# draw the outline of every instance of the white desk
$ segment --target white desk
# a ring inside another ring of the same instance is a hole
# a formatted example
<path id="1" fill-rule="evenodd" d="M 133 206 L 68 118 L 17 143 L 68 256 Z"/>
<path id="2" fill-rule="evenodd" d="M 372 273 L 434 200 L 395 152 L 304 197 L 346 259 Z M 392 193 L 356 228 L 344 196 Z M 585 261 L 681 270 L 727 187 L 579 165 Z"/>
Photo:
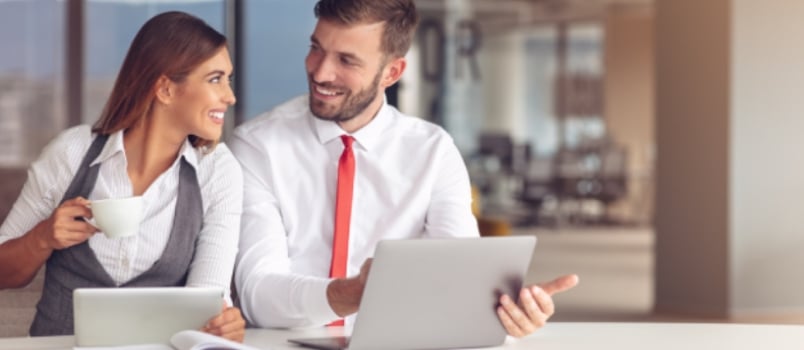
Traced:
<path id="1" fill-rule="evenodd" d="M 682 349 L 718 349 L 741 350 L 772 349 L 776 350 L 804 348 L 804 326 L 784 325 L 705 324 L 681 323 L 572 323 L 554 322 L 548 324 L 545 328 L 524 339 L 508 339 L 504 346 L 487 349 L 551 350 L 558 349 L 566 350 L 579 349 L 616 349 L 620 350 L 637 349 L 677 350 Z M 276 330 L 248 329 L 246 336 L 246 343 L 262 349 L 300 349 L 286 342 L 287 337 L 316 337 L 341 334 L 342 329 L 328 329 L 320 328 L 304 330 Z M 29 350 L 51 350 L 72 349 L 73 339 L 70 335 L 59 337 L 15 338 L 0 338 L 0 349 Z"/>

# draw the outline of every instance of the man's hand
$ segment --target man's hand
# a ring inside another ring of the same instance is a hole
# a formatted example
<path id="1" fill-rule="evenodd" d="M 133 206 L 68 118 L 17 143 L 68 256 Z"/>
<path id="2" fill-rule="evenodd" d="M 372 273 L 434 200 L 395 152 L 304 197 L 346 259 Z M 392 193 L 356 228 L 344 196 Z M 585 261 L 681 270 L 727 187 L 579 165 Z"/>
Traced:
<path id="1" fill-rule="evenodd" d="M 246 321 L 243 318 L 239 309 L 235 307 L 230 307 L 224 306 L 224 308 L 220 314 L 210 319 L 207 323 L 200 331 L 219 336 L 234 341 L 242 343 L 244 338 Z"/>
<path id="2" fill-rule="evenodd" d="M 544 326 L 549 318 L 554 314 L 555 310 L 552 295 L 573 288 L 579 282 L 578 275 L 571 274 L 560 277 L 548 282 L 522 288 L 520 292 L 519 304 L 515 303 L 509 295 L 500 296 L 500 305 L 497 309 L 498 316 L 509 335 L 519 338 L 530 334 Z"/>
<path id="3" fill-rule="evenodd" d="M 327 297 L 331 308 L 338 316 L 343 317 L 357 312 L 372 262 L 371 257 L 365 261 L 361 267 L 359 275 L 354 277 L 334 280 L 327 286 Z"/>

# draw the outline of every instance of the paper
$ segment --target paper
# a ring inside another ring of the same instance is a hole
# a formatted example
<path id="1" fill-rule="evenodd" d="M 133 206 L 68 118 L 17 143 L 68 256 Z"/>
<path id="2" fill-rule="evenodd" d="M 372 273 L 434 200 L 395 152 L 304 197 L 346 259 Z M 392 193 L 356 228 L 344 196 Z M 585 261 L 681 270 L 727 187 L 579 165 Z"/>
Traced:
<path id="1" fill-rule="evenodd" d="M 176 333 L 170 340 L 174 347 L 178 350 L 259 350 L 259 349 L 209 334 L 194 330 L 187 330 Z"/>
<path id="2" fill-rule="evenodd" d="M 174 348 L 168 345 L 162 344 L 142 344 L 140 345 L 117 346 L 107 347 L 74 347 L 73 350 L 175 350 Z"/>
<path id="3" fill-rule="evenodd" d="M 209 334 L 194 330 L 186 330 L 176 333 L 171 337 L 170 342 L 172 346 L 163 344 L 150 344 L 106 347 L 74 347 L 73 350 L 259 350 L 259 349 Z"/>

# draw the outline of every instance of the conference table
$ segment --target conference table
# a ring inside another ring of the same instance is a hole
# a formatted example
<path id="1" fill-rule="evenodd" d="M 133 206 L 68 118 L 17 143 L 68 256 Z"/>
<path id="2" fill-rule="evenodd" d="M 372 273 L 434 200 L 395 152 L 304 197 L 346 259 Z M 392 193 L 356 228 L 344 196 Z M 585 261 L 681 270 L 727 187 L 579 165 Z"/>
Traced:
<path id="1" fill-rule="evenodd" d="M 486 349 L 570 350 L 579 349 L 616 349 L 621 350 L 642 349 L 727 349 L 731 350 L 782 349 L 804 349 L 804 325 L 772 325 L 705 323 L 621 323 L 599 322 L 553 322 L 528 337 L 520 339 L 508 338 L 503 345 Z M 318 337 L 343 334 L 343 328 L 332 327 L 298 330 L 247 329 L 245 343 L 257 348 L 266 350 L 301 349 L 287 342 L 287 338 L 308 337 Z M 57 350 L 73 348 L 73 336 L 56 336 L 55 337 L 11 338 L 0 338 L 0 349 L 29 350 Z"/>

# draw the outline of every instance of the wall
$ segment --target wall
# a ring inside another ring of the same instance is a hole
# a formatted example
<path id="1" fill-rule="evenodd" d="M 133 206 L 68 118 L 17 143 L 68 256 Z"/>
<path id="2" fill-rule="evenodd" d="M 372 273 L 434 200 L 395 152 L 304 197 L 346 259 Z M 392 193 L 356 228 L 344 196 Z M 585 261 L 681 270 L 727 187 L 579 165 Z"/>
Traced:
<path id="1" fill-rule="evenodd" d="M 804 280 L 797 271 L 804 263 L 804 223 L 801 219 L 801 200 L 804 196 L 804 164 L 796 155 L 804 147 L 801 93 L 804 89 L 804 47 L 797 41 L 804 33 L 804 2 L 776 0 L 759 2 L 751 0 L 664 0 L 657 3 L 657 120 L 658 166 L 656 232 L 656 309 L 660 311 L 722 317 L 738 317 L 804 313 Z"/>
<path id="2" fill-rule="evenodd" d="M 657 147 L 655 228 L 656 232 L 655 294 L 657 311 L 716 316 L 728 314 L 729 296 L 728 292 L 729 186 L 729 69 L 729 0 L 658 0 L 656 4 L 656 132 Z"/>
<path id="3" fill-rule="evenodd" d="M 732 41 L 731 152 L 731 232 L 730 239 L 733 313 L 804 313 L 804 279 L 798 271 L 804 264 L 804 222 L 802 218 L 804 191 L 804 162 L 799 155 L 804 146 L 804 49 L 800 38 L 804 37 L 804 2 L 793 0 L 732 0 Z"/>
<path id="4" fill-rule="evenodd" d="M 624 145 L 627 154 L 628 194 L 624 201 L 612 208 L 617 216 L 631 222 L 650 225 L 652 219 L 650 215 L 653 197 L 653 170 L 655 158 L 654 109 L 654 28 L 653 11 L 647 7 L 633 8 L 614 8 L 608 13 L 605 23 L 604 74 L 604 116 L 608 131 L 618 143 Z"/>

